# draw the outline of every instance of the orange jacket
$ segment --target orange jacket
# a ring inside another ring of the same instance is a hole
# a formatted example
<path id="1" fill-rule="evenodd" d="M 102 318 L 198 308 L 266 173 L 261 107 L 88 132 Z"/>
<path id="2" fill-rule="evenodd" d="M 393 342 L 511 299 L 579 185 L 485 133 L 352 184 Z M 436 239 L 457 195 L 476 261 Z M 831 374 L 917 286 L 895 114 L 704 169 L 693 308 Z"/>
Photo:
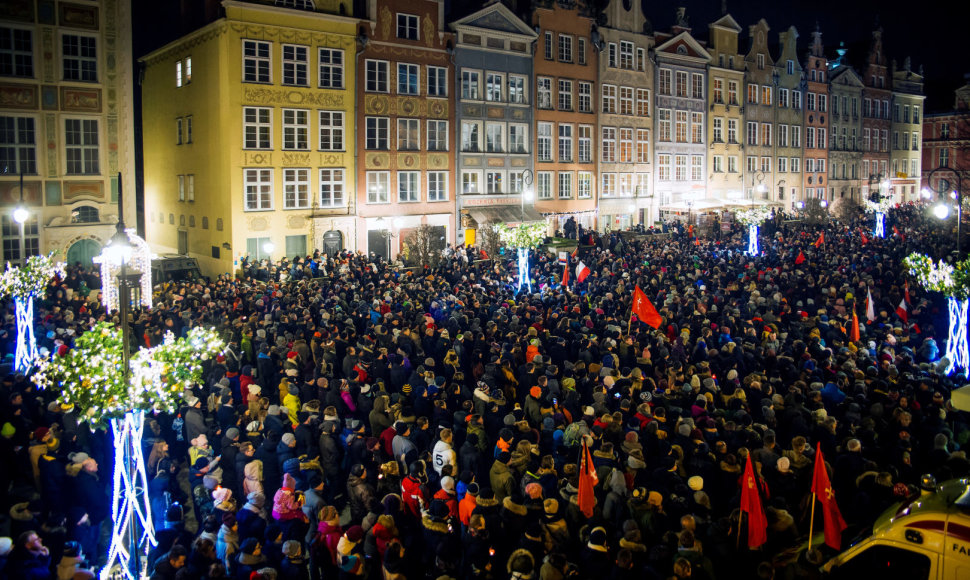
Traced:
<path id="1" fill-rule="evenodd" d="M 459 519 L 464 526 L 468 526 L 473 511 L 477 504 L 477 498 L 469 493 L 466 493 L 462 500 L 459 503 Z"/>

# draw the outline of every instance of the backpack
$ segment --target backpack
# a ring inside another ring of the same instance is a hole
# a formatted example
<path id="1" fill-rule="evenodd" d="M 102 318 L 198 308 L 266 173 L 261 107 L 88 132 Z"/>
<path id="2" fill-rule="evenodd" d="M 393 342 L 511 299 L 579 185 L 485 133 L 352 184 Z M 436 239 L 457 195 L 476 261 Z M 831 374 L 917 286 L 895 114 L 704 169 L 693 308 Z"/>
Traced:
<path id="1" fill-rule="evenodd" d="M 204 521 L 207 516 L 213 513 L 214 509 L 214 504 L 210 492 L 202 483 L 193 487 L 193 501 L 199 513 L 199 520 L 200 522 Z"/>
<path id="2" fill-rule="evenodd" d="M 566 447 L 572 447 L 579 444 L 582 437 L 589 432 L 585 425 L 578 422 L 573 422 L 565 429 L 563 442 Z"/>

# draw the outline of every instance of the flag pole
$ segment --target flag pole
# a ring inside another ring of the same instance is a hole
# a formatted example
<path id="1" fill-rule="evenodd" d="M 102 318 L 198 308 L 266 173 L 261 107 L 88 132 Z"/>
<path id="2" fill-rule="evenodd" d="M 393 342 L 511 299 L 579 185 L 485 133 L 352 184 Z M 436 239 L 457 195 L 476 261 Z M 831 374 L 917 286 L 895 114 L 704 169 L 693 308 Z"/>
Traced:
<path id="1" fill-rule="evenodd" d="M 740 550 L 740 539 L 743 519 L 744 511 L 743 509 L 739 509 L 739 513 L 738 526 L 736 542 L 736 550 Z"/>
<path id="2" fill-rule="evenodd" d="M 812 494 L 812 500 L 810 520 L 810 527 L 808 541 L 808 547 L 807 552 L 811 552 L 812 546 L 813 534 L 814 522 L 814 518 L 816 499 L 816 494 L 814 491 Z"/>
<path id="3" fill-rule="evenodd" d="M 632 322 L 633 314 L 632 303 L 631 305 L 631 309 L 630 314 L 628 318 L 628 331 L 627 333 L 628 337 L 631 333 L 632 329 Z"/>

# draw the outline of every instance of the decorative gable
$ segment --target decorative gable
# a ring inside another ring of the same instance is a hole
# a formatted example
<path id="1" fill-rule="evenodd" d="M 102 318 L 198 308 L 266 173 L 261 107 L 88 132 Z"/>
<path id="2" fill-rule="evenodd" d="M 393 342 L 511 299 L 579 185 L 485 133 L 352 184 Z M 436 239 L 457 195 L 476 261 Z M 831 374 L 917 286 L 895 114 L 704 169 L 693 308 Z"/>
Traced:
<path id="1" fill-rule="evenodd" d="M 520 19 L 501 3 L 495 3 L 457 21 L 452 24 L 453 28 L 471 27 L 532 37 L 536 37 L 535 31 Z"/>

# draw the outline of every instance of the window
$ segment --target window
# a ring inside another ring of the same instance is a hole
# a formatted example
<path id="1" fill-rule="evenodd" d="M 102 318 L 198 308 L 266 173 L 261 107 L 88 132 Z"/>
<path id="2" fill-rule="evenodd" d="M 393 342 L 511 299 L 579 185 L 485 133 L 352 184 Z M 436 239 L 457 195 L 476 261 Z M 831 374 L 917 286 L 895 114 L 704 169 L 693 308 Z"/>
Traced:
<path id="1" fill-rule="evenodd" d="M 558 43 L 559 61 L 564 62 L 572 62 L 573 59 L 572 54 L 572 43 L 573 39 L 572 36 L 560 34 L 558 38 Z"/>
<path id="2" fill-rule="evenodd" d="M 912 123 L 917 125 L 920 121 L 920 107 L 914 105 L 912 109 Z"/>
<path id="3" fill-rule="evenodd" d="M 777 160 L 777 171 L 780 173 L 787 173 L 788 158 L 784 157 L 779 157 Z"/>
<path id="4" fill-rule="evenodd" d="M 826 159 L 822 158 L 824 159 L 817 159 L 816 162 L 816 171 L 820 173 L 825 173 L 826 171 Z"/>
<path id="5" fill-rule="evenodd" d="M 612 68 L 617 67 L 617 45 L 614 43 L 608 43 L 608 66 Z"/>
<path id="6" fill-rule="evenodd" d="M 649 102 L 650 104 L 649 94 L 649 90 L 645 89 L 637 89 L 636 94 L 636 113 L 638 117 L 646 118 L 650 116 L 649 111 L 650 111 Z"/>
<path id="7" fill-rule="evenodd" d="M 602 173 L 602 188 L 601 195 L 604 197 L 614 197 L 616 194 L 616 173 Z"/>
<path id="8" fill-rule="evenodd" d="M 419 66 L 415 64 L 399 63 L 397 69 L 397 94 L 417 95 L 419 92 Z"/>
<path id="9" fill-rule="evenodd" d="M 579 152 L 578 155 L 580 163 L 591 163 L 592 137 L 593 127 L 589 125 L 580 125 L 578 129 Z"/>
<path id="10" fill-rule="evenodd" d="M 508 193 L 519 194 L 523 191 L 524 185 L 524 178 L 522 172 L 511 171 L 509 174 L 509 182 Z"/>
<path id="11" fill-rule="evenodd" d="M 267 42 L 252 40 L 243 40 L 243 81 L 255 83 L 271 83 L 271 60 L 270 55 L 271 47 L 271 43 Z"/>
<path id="12" fill-rule="evenodd" d="M 761 86 L 761 103 L 764 105 L 772 105 L 772 88 L 769 86 Z"/>
<path id="13" fill-rule="evenodd" d="M 620 41 L 620 68 L 631 70 L 635 69 L 634 47 L 634 43 L 627 41 Z"/>
<path id="14" fill-rule="evenodd" d="M 20 226 L 7 212 L 0 216 L 0 229 L 2 229 L 3 259 L 7 261 L 18 261 L 22 259 L 21 249 L 26 257 L 39 254 L 39 239 L 38 218 L 34 216 L 24 223 L 24 248 L 21 248 L 20 237 L 21 231 Z"/>
<path id="15" fill-rule="evenodd" d="M 800 165 L 801 159 L 797 157 L 790 158 L 790 170 L 792 173 L 796 173 L 800 172 Z"/>
<path id="16" fill-rule="evenodd" d="M 448 201 L 447 179 L 448 173 L 443 171 L 432 171 L 427 173 L 428 179 L 428 202 Z"/>
<path id="17" fill-rule="evenodd" d="M 192 115 L 185 117 L 186 131 L 186 143 L 191 144 L 193 141 L 193 134 Z"/>
<path id="18" fill-rule="evenodd" d="M 180 145 L 183 144 L 184 127 L 184 123 L 183 118 L 179 117 L 176 120 L 176 145 Z"/>
<path id="19" fill-rule="evenodd" d="M 577 194 L 578 199 L 587 199 L 592 197 L 592 185 L 593 175 L 589 172 L 582 172 L 582 171 L 577 174 L 578 181 Z"/>
<path id="20" fill-rule="evenodd" d="M 772 157 L 766 157 L 761 157 L 761 164 L 760 171 L 766 173 L 770 173 L 772 164 Z"/>
<path id="21" fill-rule="evenodd" d="M 35 119 L 27 117 L 5 117 L 0 117 L 0 167 L 5 167 L 11 171 L 23 174 L 36 174 L 36 150 Z"/>
<path id="22" fill-rule="evenodd" d="M 940 138 L 944 139 L 948 139 L 950 136 L 949 123 L 943 122 L 940 126 Z"/>
<path id="23" fill-rule="evenodd" d="M 633 128 L 619 128 L 619 150 L 618 162 L 625 163 L 633 162 Z"/>
<path id="24" fill-rule="evenodd" d="M 344 112 L 336 111 L 319 111 L 319 149 L 322 151 L 344 151 Z"/>
<path id="25" fill-rule="evenodd" d="M 283 149 L 292 150 L 306 150 L 309 148 L 308 141 L 308 111 L 296 109 L 283 109 Z"/>
<path id="26" fill-rule="evenodd" d="M 544 34 L 544 58 L 547 60 L 553 60 L 553 33 L 550 31 L 546 31 Z"/>
<path id="27" fill-rule="evenodd" d="M 735 81 L 728 81 L 728 105 L 738 105 L 738 83 Z"/>
<path id="28" fill-rule="evenodd" d="M 475 122 L 462 122 L 461 143 L 461 151 L 466 152 L 480 152 L 480 139 L 479 134 L 480 128 L 480 124 Z"/>
<path id="29" fill-rule="evenodd" d="M 552 199 L 552 172 L 539 172 L 536 174 L 537 194 L 538 199 Z"/>
<path id="30" fill-rule="evenodd" d="M 573 126 L 570 124 L 559 124 L 558 128 L 559 138 L 559 162 L 572 161 L 573 137 Z"/>
<path id="31" fill-rule="evenodd" d="M 244 107 L 244 147 L 247 149 L 271 149 L 271 143 L 272 125 L 271 120 L 271 108 L 249 107 Z"/>
<path id="32" fill-rule="evenodd" d="M 582 65 L 586 65 L 586 55 L 587 45 L 586 40 L 583 36 L 578 38 L 577 52 L 578 60 L 578 64 Z"/>
<path id="33" fill-rule="evenodd" d="M 71 223 L 100 223 L 99 211 L 95 206 L 82 205 L 84 206 L 79 206 L 71 212 Z"/>
<path id="34" fill-rule="evenodd" d="M 559 110 L 566 111 L 572 111 L 572 81 L 560 79 L 558 82 L 558 100 Z"/>
<path id="35" fill-rule="evenodd" d="M 620 96 L 619 101 L 620 105 L 619 109 L 619 113 L 625 115 L 632 115 L 634 111 L 633 107 L 634 105 L 634 89 L 631 87 L 619 87 L 619 94 Z"/>
<path id="36" fill-rule="evenodd" d="M 882 103 L 882 118 L 885 119 L 889 119 L 889 101 L 887 100 L 883 100 Z"/>
<path id="37" fill-rule="evenodd" d="M 430 119 L 426 121 L 427 125 L 427 151 L 448 151 L 448 121 Z"/>
<path id="38" fill-rule="evenodd" d="M 671 178 L 671 154 L 658 154 L 658 179 L 662 181 L 669 181 Z"/>
<path id="39" fill-rule="evenodd" d="M 0 76 L 29 78 L 33 77 L 33 57 L 32 34 L 30 30 L 16 28 L 0 27 Z"/>
<path id="40" fill-rule="evenodd" d="M 914 151 L 919 151 L 919 133 L 914 131 L 911 135 L 911 144 L 910 149 Z"/>
<path id="41" fill-rule="evenodd" d="M 342 50 L 334 49 L 320 48 L 318 52 L 319 62 L 319 88 L 339 89 L 343 88 L 343 60 L 344 54 Z"/>
<path id="42" fill-rule="evenodd" d="M 676 81 L 675 90 L 678 97 L 688 97 L 688 73 L 684 71 L 676 71 L 675 76 Z"/>
<path id="43" fill-rule="evenodd" d="M 691 155 L 691 181 L 699 181 L 703 179 L 703 159 L 704 159 L 702 155 Z"/>
<path id="44" fill-rule="evenodd" d="M 758 104 L 759 90 L 758 85 L 754 84 L 749 84 L 747 87 L 747 104 Z"/>
<path id="45" fill-rule="evenodd" d="M 486 76 L 486 84 L 485 97 L 486 101 L 499 102 L 503 101 L 503 79 L 502 75 L 494 73 L 488 73 Z"/>
<path id="46" fill-rule="evenodd" d="M 875 545 L 865 550 L 856 557 L 838 568 L 835 576 L 835 580 L 843 580 L 860 577 L 861 575 L 876 574 L 883 580 L 927 580 L 931 566 L 930 559 L 924 554 L 895 546 L 881 545 Z"/>
<path id="47" fill-rule="evenodd" d="M 649 145 L 649 130 L 645 129 L 637 129 L 636 134 L 637 139 L 636 146 L 636 163 L 649 163 L 650 148 Z"/>
<path id="48" fill-rule="evenodd" d="M 462 173 L 462 194 L 477 194 L 481 192 L 480 187 L 480 174 L 476 172 L 471 171 Z"/>
<path id="49" fill-rule="evenodd" d="M 632 197 L 633 193 L 633 174 L 629 173 L 620 173 L 618 181 L 619 186 L 618 189 L 618 195 L 622 197 Z"/>
<path id="50" fill-rule="evenodd" d="M 558 197 L 561 199 L 572 199 L 572 172 L 561 172 L 558 174 L 559 182 L 559 186 Z"/>
<path id="51" fill-rule="evenodd" d="M 509 131 L 509 153 L 527 153 L 528 133 L 528 126 L 521 124 L 510 124 L 508 129 Z"/>
<path id="52" fill-rule="evenodd" d="M 480 100 L 480 73 L 476 71 L 472 71 L 462 70 L 462 99 L 469 100 Z"/>
<path id="53" fill-rule="evenodd" d="M 811 158 L 805 158 L 805 169 L 806 173 L 815 173 L 815 159 Z"/>
<path id="54" fill-rule="evenodd" d="M 762 146 L 768 147 L 772 145 L 772 123 L 761 123 L 761 142 Z"/>
<path id="55" fill-rule="evenodd" d="M 273 169 L 244 169 L 245 207 L 246 211 L 269 210 L 273 208 Z"/>
<path id="56" fill-rule="evenodd" d="M 788 76 L 789 75 L 793 75 L 794 73 L 794 61 L 789 59 L 786 64 L 786 68 Z"/>
<path id="57" fill-rule="evenodd" d="M 592 83 L 588 82 L 580 81 L 578 83 L 578 91 L 579 97 L 578 108 L 579 112 L 584 112 L 589 113 L 593 111 L 591 98 L 592 92 Z"/>
<path id="58" fill-rule="evenodd" d="M 63 76 L 64 80 L 97 82 L 97 60 L 96 37 L 66 34 L 62 38 L 62 50 Z"/>
<path id="59" fill-rule="evenodd" d="M 792 105 L 794 109 L 799 110 L 802 108 L 802 93 L 796 90 L 792 90 Z"/>
<path id="60" fill-rule="evenodd" d="M 688 140 L 687 132 L 688 128 L 688 111 L 678 110 L 675 113 L 675 141 L 679 143 L 686 143 Z"/>
<path id="61" fill-rule="evenodd" d="M 419 40 L 418 25 L 419 27 L 419 16 L 399 13 L 397 15 L 397 37 L 402 39 L 415 40 Z"/>
<path id="62" fill-rule="evenodd" d="M 366 149 L 373 150 L 389 150 L 389 119 L 382 117 L 365 117 L 366 143 Z"/>
<path id="63" fill-rule="evenodd" d="M 185 79 L 186 84 L 191 82 L 192 78 L 192 58 L 193 57 L 189 56 L 184 59 Z"/>
<path id="64" fill-rule="evenodd" d="M 540 122 L 537 126 L 538 135 L 537 136 L 537 156 L 539 161 L 552 161 L 551 149 L 552 145 L 552 123 Z"/>
<path id="65" fill-rule="evenodd" d="M 938 167 L 949 167 L 949 161 L 950 157 L 948 148 L 940 148 L 939 151 L 939 158 Z"/>
<path id="66" fill-rule="evenodd" d="M 614 114 L 616 113 L 617 89 L 614 85 L 604 85 L 602 87 L 602 107 L 603 113 Z"/>
<path id="67" fill-rule="evenodd" d="M 503 139 L 504 125 L 500 123 L 486 123 L 486 152 L 493 153 L 500 153 L 504 152 L 503 143 Z"/>
<path id="68" fill-rule="evenodd" d="M 749 121 L 746 125 L 747 129 L 746 136 L 746 144 L 754 146 L 758 145 L 758 123 Z"/>
<path id="69" fill-rule="evenodd" d="M 796 148 L 801 148 L 801 126 L 795 125 L 790 126 L 791 140 L 791 147 Z"/>
<path id="70" fill-rule="evenodd" d="M 789 126 L 781 123 L 778 127 L 779 130 L 778 133 L 777 145 L 780 147 L 788 147 Z"/>
<path id="71" fill-rule="evenodd" d="M 677 181 L 685 181 L 687 178 L 687 163 L 688 155 L 675 155 L 674 158 L 675 163 L 674 168 L 674 179 Z"/>
<path id="72" fill-rule="evenodd" d="M 283 170 L 284 200 L 284 209 L 303 209 L 310 207 L 309 182 L 309 169 L 303 168 L 289 168 Z"/>
<path id="73" fill-rule="evenodd" d="M 659 74 L 659 89 L 660 94 L 665 95 L 671 95 L 671 85 L 672 71 L 669 69 L 660 69 Z"/>
<path id="74" fill-rule="evenodd" d="M 177 175 L 178 191 L 178 201 L 185 201 L 185 175 Z"/>
<path id="75" fill-rule="evenodd" d="M 757 57 L 757 63 L 758 69 L 764 69 L 765 67 L 765 55 L 763 54 L 758 54 Z"/>
<path id="76" fill-rule="evenodd" d="M 807 92 L 805 96 L 806 102 L 806 109 L 809 111 L 814 111 L 816 106 L 816 94 L 811 92 Z"/>
<path id="77" fill-rule="evenodd" d="M 537 80 L 537 97 L 538 101 L 537 106 L 541 109 L 552 109 L 552 79 L 548 77 L 539 77 Z"/>
<path id="78" fill-rule="evenodd" d="M 818 128 L 818 149 L 825 149 L 827 142 L 827 130 L 824 128 Z"/>
<path id="79" fill-rule="evenodd" d="M 723 86 L 724 82 L 723 79 L 717 78 L 713 78 L 713 95 L 714 103 L 720 104 L 724 104 L 724 91 Z"/>
<path id="80" fill-rule="evenodd" d="M 738 119 L 728 119 L 727 124 L 727 142 L 730 144 L 738 144 Z"/>
<path id="81" fill-rule="evenodd" d="M 818 112 L 827 112 L 827 95 L 823 94 L 818 94 Z"/>
<path id="82" fill-rule="evenodd" d="M 320 190 L 320 207 L 340 207 L 344 205 L 344 169 L 328 168 L 322 168 L 319 170 Z"/>
<path id="83" fill-rule="evenodd" d="M 308 86 L 308 47 L 304 46 L 284 44 L 282 48 L 282 82 L 285 85 L 302 86 Z"/>
<path id="84" fill-rule="evenodd" d="M 751 173 L 757 172 L 757 168 L 758 158 L 754 156 L 748 156 L 746 159 L 746 172 Z"/>
<path id="85" fill-rule="evenodd" d="M 420 119 L 399 119 L 397 121 L 397 150 L 402 151 L 416 151 L 420 149 Z"/>
<path id="86" fill-rule="evenodd" d="M 646 58 L 646 51 L 642 48 L 637 48 L 636 52 L 637 58 L 636 70 L 644 73 L 646 64 L 645 62 Z"/>
<path id="87" fill-rule="evenodd" d="M 616 141 L 616 129 L 612 127 L 602 127 L 602 138 L 601 161 L 607 163 L 611 163 L 615 162 Z"/>
<path id="88" fill-rule="evenodd" d="M 723 143 L 723 119 L 719 117 L 715 117 L 713 120 L 713 134 L 712 138 L 713 142 L 718 143 Z"/>
<path id="89" fill-rule="evenodd" d="M 525 92 L 525 77 L 519 76 L 509 76 L 509 103 L 522 104 L 527 103 Z M 580 86 L 582 89 L 582 82 Z"/>
<path id="90" fill-rule="evenodd" d="M 398 187 L 398 200 L 400 203 L 413 202 L 418 202 L 420 198 L 419 191 L 419 178 L 420 172 L 416 171 L 400 171 L 397 173 Z"/>
<path id="91" fill-rule="evenodd" d="M 659 109 L 658 111 L 659 141 L 664 142 L 669 142 L 671 139 L 671 109 Z"/>
<path id="92" fill-rule="evenodd" d="M 95 175 L 100 173 L 99 164 L 99 144 L 98 121 L 93 119 L 65 119 L 66 173 L 74 175 Z"/>
<path id="93" fill-rule="evenodd" d="M 691 142 L 697 144 L 703 143 L 703 114 L 698 112 L 691 112 Z"/>
<path id="94" fill-rule="evenodd" d="M 365 63 L 365 88 L 367 92 L 380 92 L 385 93 L 389 92 L 389 86 L 388 82 L 389 74 L 389 63 L 385 61 L 366 60 Z"/>
<path id="95" fill-rule="evenodd" d="M 389 181 L 389 172 L 385 171 L 368 171 L 366 174 L 366 181 L 368 196 L 368 203 L 389 203 L 389 192 L 390 188 Z"/>
<path id="96" fill-rule="evenodd" d="M 183 64 L 181 60 L 176 62 L 176 87 L 183 87 Z"/>
<path id="97" fill-rule="evenodd" d="M 806 148 L 811 149 L 815 148 L 815 141 L 816 133 L 815 128 L 811 127 L 806 127 L 806 135 L 805 144 Z"/>
<path id="98" fill-rule="evenodd" d="M 691 95 L 692 99 L 705 99 L 704 90 L 703 75 L 698 73 L 692 73 L 691 78 L 691 84 L 692 88 Z"/>
<path id="99" fill-rule="evenodd" d="M 723 156 L 716 155 L 712 157 L 712 169 L 714 173 L 724 173 L 724 160 Z"/>
<path id="100" fill-rule="evenodd" d="M 728 164 L 728 173 L 738 173 L 738 160 L 737 156 L 730 156 L 727 158 Z"/>

